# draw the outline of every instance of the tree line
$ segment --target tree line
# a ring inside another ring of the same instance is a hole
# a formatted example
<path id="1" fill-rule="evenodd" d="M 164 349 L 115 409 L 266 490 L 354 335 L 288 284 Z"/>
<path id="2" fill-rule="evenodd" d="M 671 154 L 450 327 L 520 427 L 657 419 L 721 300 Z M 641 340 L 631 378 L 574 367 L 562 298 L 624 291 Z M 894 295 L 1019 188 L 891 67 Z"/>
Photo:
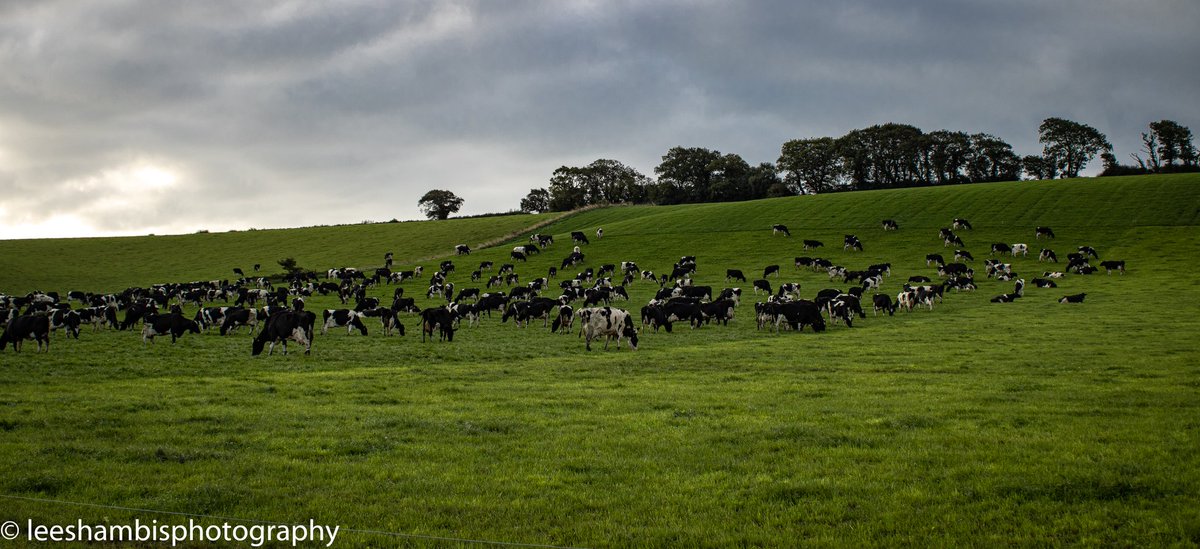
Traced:
<path id="1" fill-rule="evenodd" d="M 1200 171 L 1191 130 L 1168 119 L 1151 123 L 1142 136 L 1143 148 L 1131 155 L 1136 165 L 1120 165 L 1106 136 L 1091 126 L 1060 118 L 1046 118 L 1039 127 L 1039 142 L 1043 144 L 1042 154 L 1019 156 L 1007 142 L 990 134 L 943 130 L 926 133 L 912 125 L 889 123 L 851 131 L 840 138 L 824 137 L 792 140 L 783 144 L 778 161 L 750 166 L 741 156 L 698 147 L 669 149 L 656 169 L 653 179 L 618 161 L 604 158 L 582 167 L 563 166 L 554 171 L 546 188 L 534 188 L 520 202 L 522 212 L 564 211 L 594 204 L 613 203 L 641 203 L 668 204 L 739 201 L 762 198 L 856 190 L 1019 180 L 1023 175 L 1030 179 L 1074 178 L 1098 155 L 1105 165 L 1101 176 Z"/>

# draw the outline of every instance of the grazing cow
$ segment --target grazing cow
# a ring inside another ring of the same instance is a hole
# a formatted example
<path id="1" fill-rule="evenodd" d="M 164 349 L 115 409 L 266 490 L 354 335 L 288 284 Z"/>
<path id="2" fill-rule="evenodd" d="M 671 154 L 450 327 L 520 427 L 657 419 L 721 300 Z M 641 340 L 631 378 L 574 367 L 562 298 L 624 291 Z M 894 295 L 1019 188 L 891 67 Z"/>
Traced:
<path id="1" fill-rule="evenodd" d="M 571 237 L 574 243 L 579 244 L 579 243 L 586 244 L 590 244 L 585 234 L 581 231 L 574 231 L 571 233 Z"/>
<path id="2" fill-rule="evenodd" d="M 574 311 L 572 307 L 568 305 L 560 305 L 558 308 L 558 313 L 551 327 L 551 333 L 568 333 L 572 330 L 574 321 Z"/>
<path id="3" fill-rule="evenodd" d="M 515 261 L 519 261 L 523 262 L 527 260 L 525 254 L 517 251 L 511 251 L 510 254 L 510 258 Z"/>
<path id="4" fill-rule="evenodd" d="M 943 238 L 944 247 L 955 246 L 959 247 L 964 246 L 964 243 L 960 237 L 956 235 L 952 234 L 948 236 Z"/>
<path id="5" fill-rule="evenodd" d="M 174 343 L 187 332 L 199 334 L 200 330 L 199 326 L 195 321 L 187 319 L 181 314 L 173 312 L 165 315 L 146 315 L 142 335 L 144 345 L 148 341 L 154 343 L 154 336 L 170 334 Z"/>
<path id="6" fill-rule="evenodd" d="M 50 343 L 49 335 L 50 331 L 50 320 L 45 314 L 29 314 L 20 316 L 15 316 L 7 320 L 4 331 L 0 336 L 0 351 L 4 350 L 10 342 L 15 352 L 20 352 L 23 341 L 27 339 L 32 339 L 36 341 L 38 351 L 43 351 L 48 352 Z"/>
<path id="7" fill-rule="evenodd" d="M 766 267 L 765 266 L 762 277 L 764 279 L 770 275 L 775 274 L 778 278 L 779 274 L 780 265 L 770 265 Z"/>
<path id="8" fill-rule="evenodd" d="M 272 355 L 275 344 L 281 342 L 283 346 L 283 354 L 287 355 L 287 341 L 291 340 L 305 347 L 305 356 L 311 353 L 314 326 L 316 315 L 310 311 L 280 310 L 269 315 L 258 335 L 252 343 L 252 356 L 259 356 L 266 344 L 270 343 L 268 355 Z"/>
<path id="9" fill-rule="evenodd" d="M 1059 303 L 1082 303 L 1087 293 L 1079 293 L 1081 294 L 1069 295 L 1060 298 Z"/>
<path id="10" fill-rule="evenodd" d="M 925 260 L 927 266 L 934 264 L 941 266 L 945 265 L 945 262 L 943 258 L 940 254 L 927 254 Z"/>
<path id="11" fill-rule="evenodd" d="M 841 294 L 836 297 L 827 304 L 831 320 L 841 319 L 849 329 L 852 325 L 852 318 L 856 313 L 861 319 L 866 317 L 861 305 L 859 297 L 851 294 Z"/>
<path id="12" fill-rule="evenodd" d="M 789 237 L 791 236 L 790 232 L 786 226 L 781 224 L 776 224 L 772 226 L 773 234 L 777 234 L 781 233 L 785 234 L 785 236 Z"/>
<path id="13" fill-rule="evenodd" d="M 765 292 L 768 295 L 772 294 L 772 289 L 769 281 L 764 279 L 760 279 L 753 282 L 754 291 L 756 295 L 761 291 Z"/>
<path id="14" fill-rule="evenodd" d="M 887 312 L 889 316 L 894 316 L 897 305 L 893 303 L 890 297 L 885 294 L 873 294 L 873 304 L 874 314 L 877 316 L 881 310 Z"/>
<path id="15" fill-rule="evenodd" d="M 458 303 L 464 299 L 471 298 L 478 302 L 481 294 L 479 288 L 465 288 L 459 291 L 458 295 L 454 298 L 453 302 Z"/>
<path id="16" fill-rule="evenodd" d="M 803 241 L 803 249 L 806 250 L 816 249 L 825 245 L 820 241 L 814 240 L 807 240 L 807 239 Z"/>
<path id="17" fill-rule="evenodd" d="M 470 247 L 465 244 L 460 244 L 455 246 L 456 255 L 470 255 L 471 251 Z"/>
<path id="18" fill-rule="evenodd" d="M 258 324 L 258 310 L 251 308 L 244 308 L 234 307 L 225 311 L 219 334 L 223 336 L 241 326 L 251 326 L 250 335 L 254 335 Z"/>
<path id="19" fill-rule="evenodd" d="M 348 336 L 356 327 L 360 332 L 364 336 L 369 334 L 366 326 L 363 322 L 358 311 L 347 309 L 342 309 L 330 310 L 328 309 L 323 312 L 323 320 L 322 335 L 327 334 L 330 328 L 341 327 L 346 327 Z"/>
<path id="20" fill-rule="evenodd" d="M 1107 260 L 1101 262 L 1100 266 L 1105 269 L 1107 274 L 1111 274 L 1111 272 L 1115 270 L 1123 275 L 1125 272 L 1125 260 Z"/>
<path id="21" fill-rule="evenodd" d="M 1038 278 L 1034 278 L 1030 281 L 1035 287 L 1042 288 L 1054 288 L 1058 285 L 1053 281 L 1048 279 Z"/>
<path id="22" fill-rule="evenodd" d="M 820 311 L 820 307 L 815 302 L 804 300 L 798 300 L 785 303 L 778 303 L 775 310 L 776 316 L 775 324 L 777 332 L 781 323 L 785 323 L 794 330 L 798 332 L 802 331 L 804 326 L 810 326 L 814 333 L 825 331 L 826 326 L 825 321 Z"/>
<path id="23" fill-rule="evenodd" d="M 957 230 L 962 229 L 973 230 L 971 223 L 967 219 L 961 218 L 955 218 L 952 223 L 953 228 Z"/>
<path id="24" fill-rule="evenodd" d="M 1014 292 L 1006 294 L 1002 294 L 991 299 L 991 303 L 1005 303 L 1012 302 L 1019 298 L 1023 297 L 1023 289 L 1025 283 L 1023 279 L 1018 279 L 1015 285 Z"/>
<path id="25" fill-rule="evenodd" d="M 991 246 L 991 254 L 994 255 L 998 253 L 1004 254 L 1008 254 L 1012 253 L 1012 247 L 1005 243 L 993 243 Z"/>
<path id="26" fill-rule="evenodd" d="M 718 294 L 717 299 L 718 300 L 728 299 L 734 302 L 735 305 L 739 304 L 742 291 L 740 287 L 736 288 L 725 288 Z"/>
<path id="27" fill-rule="evenodd" d="M 778 287 L 776 295 L 780 296 L 787 295 L 792 295 L 799 298 L 800 288 L 800 283 L 783 283 Z"/>
<path id="28" fill-rule="evenodd" d="M 1054 251 L 1050 249 L 1043 248 L 1040 252 L 1038 257 L 1038 261 L 1051 261 L 1057 263 L 1058 259 Z"/>
<path id="29" fill-rule="evenodd" d="M 439 330 L 439 340 L 452 342 L 455 329 L 454 322 L 454 315 L 447 307 L 433 307 L 421 311 L 422 323 L 422 342 L 424 342 L 427 334 L 432 342 L 435 329 Z"/>
<path id="30" fill-rule="evenodd" d="M 1040 239 L 1044 237 L 1051 239 L 1055 238 L 1055 235 L 1053 231 L 1050 227 L 1039 226 L 1035 228 L 1035 238 Z"/>
<path id="31" fill-rule="evenodd" d="M 861 241 L 854 235 L 848 235 L 844 235 L 844 250 L 852 250 L 863 251 L 863 247 Z"/>
<path id="32" fill-rule="evenodd" d="M 1028 248 L 1027 244 L 1021 243 L 1015 243 L 1011 245 L 1011 253 L 1013 257 L 1017 256 L 1019 253 L 1022 257 L 1027 256 Z"/>
<path id="33" fill-rule="evenodd" d="M 886 219 L 881 222 L 884 231 L 892 231 L 898 229 L 898 225 L 896 221 L 891 219 Z"/>
<path id="34" fill-rule="evenodd" d="M 735 269 L 728 269 L 726 277 L 727 282 L 731 280 L 738 280 L 742 282 L 746 282 L 747 281 L 742 271 Z"/>
<path id="35" fill-rule="evenodd" d="M 598 240 L 603 238 L 603 229 L 601 228 L 597 228 L 596 235 Z"/>
<path id="36" fill-rule="evenodd" d="M 82 322 L 80 312 L 68 309 L 57 309 L 50 313 L 50 328 L 52 332 L 62 327 L 68 335 L 78 340 L 80 331 L 80 326 Z"/>
<path id="37" fill-rule="evenodd" d="M 584 332 L 586 349 L 590 351 L 590 341 L 601 338 L 605 338 L 605 350 L 612 339 L 616 338 L 616 347 L 620 349 L 620 342 L 623 337 L 628 339 L 631 349 L 637 350 L 638 339 L 637 332 L 632 316 L 626 310 L 610 307 L 581 309 L 579 313 Z"/>
<path id="38" fill-rule="evenodd" d="M 707 303 L 700 304 L 700 310 L 706 324 L 711 320 L 727 327 L 729 321 L 733 319 L 736 305 L 732 300 L 725 299 Z"/>
<path id="39" fill-rule="evenodd" d="M 950 263 L 938 268 L 938 276 L 949 276 L 964 275 L 973 276 L 973 269 L 968 268 L 964 263 Z"/>
<path id="40" fill-rule="evenodd" d="M 955 250 L 954 257 L 955 261 L 974 261 L 972 254 L 968 251 L 964 250 Z"/>
<path id="41" fill-rule="evenodd" d="M 245 277 L 245 275 L 244 271 L 240 268 L 233 268 L 233 272 L 234 274 L 239 276 L 240 277 Z"/>
<path id="42" fill-rule="evenodd" d="M 510 303 L 502 318 L 502 322 L 506 322 L 510 317 L 514 319 L 515 324 L 519 327 L 525 327 L 531 319 L 544 319 L 544 327 L 549 325 L 549 320 L 550 312 L 560 305 L 558 301 L 552 299 L 539 297 L 528 301 L 519 301 Z"/>
<path id="43" fill-rule="evenodd" d="M 1094 258 L 1098 259 L 1098 255 L 1096 251 L 1093 247 L 1087 246 L 1078 246 L 1078 252 L 1084 255 L 1089 255 Z"/>
<path id="44" fill-rule="evenodd" d="M 395 310 L 385 307 L 379 307 L 361 312 L 362 317 L 380 317 L 382 329 L 385 336 L 391 336 L 394 331 L 398 331 L 400 336 L 405 336 L 405 328 L 398 318 Z"/>

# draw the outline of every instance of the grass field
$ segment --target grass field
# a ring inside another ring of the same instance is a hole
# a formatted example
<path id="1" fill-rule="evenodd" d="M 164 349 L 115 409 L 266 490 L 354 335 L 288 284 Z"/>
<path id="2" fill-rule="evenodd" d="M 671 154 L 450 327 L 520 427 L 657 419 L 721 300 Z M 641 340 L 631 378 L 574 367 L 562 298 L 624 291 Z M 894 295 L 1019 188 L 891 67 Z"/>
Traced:
<path id="1" fill-rule="evenodd" d="M 421 343 L 413 316 L 401 316 L 410 334 L 386 339 L 372 322 L 367 338 L 338 331 L 317 338 L 311 356 L 250 356 L 250 336 L 205 334 L 143 346 L 137 332 L 85 331 L 77 342 L 56 334 L 49 354 L 0 352 L 0 495 L 261 520 L 341 525 L 337 546 L 445 546 L 456 542 L 366 532 L 567 546 L 1198 545 L 1200 541 L 1200 282 L 1192 264 L 1200 251 L 1200 175 L 987 184 L 669 207 L 616 207 L 582 212 L 538 230 L 555 235 L 557 244 L 516 268 L 524 281 L 544 274 L 570 251 L 569 231 L 604 229 L 605 237 L 583 247 L 590 267 L 630 260 L 661 273 L 682 255 L 698 255 L 697 283 L 725 287 L 724 269 L 738 268 L 754 279 L 767 264 L 783 265 L 781 281 L 800 282 L 803 296 L 843 284 L 792 266 L 794 256 L 817 255 L 854 269 L 885 261 L 894 265 L 883 290 L 893 295 L 910 275 L 936 276 L 924 254 L 945 253 L 936 231 L 955 217 L 968 217 L 976 229 L 959 232 L 977 259 L 979 292 L 949 295 L 935 310 L 873 317 L 819 334 L 756 330 L 749 284 L 732 325 L 641 334 L 641 348 L 585 352 L 580 338 L 490 321 L 458 332 L 453 343 Z M 229 278 L 230 269 L 295 257 L 304 268 L 378 267 L 384 252 L 395 251 L 397 268 L 454 258 L 459 288 L 479 261 L 506 262 L 512 242 L 455 259 L 452 245 L 484 242 L 549 219 L 548 215 L 117 239 L 0 241 L 0 292 L 111 290 L 159 282 Z M 991 242 L 1028 242 L 1032 255 L 1011 260 L 1026 280 L 1050 268 L 1035 259 L 1043 244 L 1064 255 L 1085 244 L 1130 266 L 1127 275 L 1068 276 L 1057 289 L 1026 288 L 1026 298 L 1007 305 L 987 302 L 1013 285 L 984 279 L 981 264 Z M 182 522 L 182 517 L 0 497 L 0 521 L 127 523 L 134 519 Z M 635 313 L 658 287 L 639 280 L 626 307 Z M 858 234 L 866 251 L 842 252 L 844 233 Z M 1059 305 L 1058 296 L 1087 291 L 1085 304 Z M 1034 241 L 1036 225 L 1052 226 L 1056 241 Z M 824 240 L 829 248 L 803 253 L 800 239 Z M 340 306 L 335 297 L 311 299 L 310 310 Z M 794 237 L 772 236 L 773 223 L 787 223 Z M 423 304 L 424 280 L 404 285 Z M 877 223 L 896 218 L 901 230 L 884 233 Z M 392 286 L 371 291 L 390 298 Z"/>

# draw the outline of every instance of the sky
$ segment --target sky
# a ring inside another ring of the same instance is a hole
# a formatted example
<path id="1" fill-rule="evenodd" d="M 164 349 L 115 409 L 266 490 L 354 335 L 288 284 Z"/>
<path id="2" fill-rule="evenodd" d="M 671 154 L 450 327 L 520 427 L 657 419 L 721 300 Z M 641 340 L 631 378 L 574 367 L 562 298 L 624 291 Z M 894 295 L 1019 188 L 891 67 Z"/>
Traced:
<path id="1" fill-rule="evenodd" d="M 649 176 L 672 146 L 701 147 L 741 155 L 748 163 L 775 162 L 787 140 L 830 136 L 886 122 L 999 136 L 1021 155 L 1041 153 L 1036 127 L 1048 116 L 1089 124 L 1108 136 L 1120 161 L 1130 163 L 1150 122 L 1169 118 L 1200 133 L 1200 3 L 1194 0 L 1025 0 L 537 1 L 269 1 L 0 0 L 0 239 L 189 233 L 423 218 L 416 202 L 429 189 L 448 189 L 465 200 L 460 216 L 514 210 L 531 188 L 546 187 L 554 169 L 613 158 Z"/>

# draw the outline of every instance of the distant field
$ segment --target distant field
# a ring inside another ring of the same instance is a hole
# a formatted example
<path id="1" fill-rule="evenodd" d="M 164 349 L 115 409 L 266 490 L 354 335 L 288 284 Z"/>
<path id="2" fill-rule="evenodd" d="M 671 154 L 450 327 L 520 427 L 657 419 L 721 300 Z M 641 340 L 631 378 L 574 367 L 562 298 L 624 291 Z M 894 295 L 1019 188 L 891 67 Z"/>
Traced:
<path id="1" fill-rule="evenodd" d="M 934 310 L 868 318 L 818 334 L 757 331 L 749 283 L 732 325 L 641 334 L 641 348 L 586 352 L 576 335 L 552 335 L 539 324 L 521 329 L 493 318 L 477 328 L 462 328 L 452 343 L 421 343 L 414 317 L 402 316 L 409 335 L 385 339 L 374 322 L 367 338 L 338 331 L 316 338 L 312 356 L 250 357 L 250 336 L 209 333 L 143 346 L 136 332 L 86 331 L 77 342 L 55 334 L 50 354 L 0 352 L 0 495 L 285 522 L 316 522 L 401 534 L 563 546 L 1020 545 L 1200 545 L 1200 283 L 1192 265 L 1200 250 L 1200 175 L 1005 183 L 822 195 L 726 204 L 618 207 L 583 212 L 538 230 L 556 236 L 555 245 L 516 269 L 524 281 L 543 275 L 569 252 L 571 230 L 587 232 L 587 267 L 630 260 L 661 273 L 682 255 L 698 256 L 697 283 L 725 288 L 724 269 L 737 267 L 753 280 L 767 264 L 782 264 L 781 282 L 800 282 L 803 296 L 846 284 L 792 266 L 794 256 L 817 255 L 852 268 L 893 263 L 884 291 L 894 296 L 909 275 L 937 276 L 923 259 L 929 253 L 953 254 L 936 236 L 955 217 L 968 217 L 976 228 L 959 233 L 976 258 L 978 292 L 949 294 Z M 506 262 L 512 242 L 453 258 L 453 244 L 486 242 L 548 219 L 547 215 L 411 223 L 113 239 L 0 241 L 0 293 L 110 291 L 151 283 L 230 278 L 232 267 L 278 272 L 277 259 L 290 256 L 309 269 L 380 266 L 384 252 L 395 251 L 397 267 L 454 259 L 457 287 L 477 287 L 467 277 L 480 260 Z M 1013 284 L 983 279 L 982 263 L 992 242 L 1029 243 L 1030 257 L 1009 259 L 1027 280 L 1055 267 L 1035 260 L 1042 245 L 1065 253 L 1089 244 L 1105 259 L 1126 259 L 1128 274 L 1068 276 L 1057 289 L 1026 288 L 1026 298 L 1007 305 L 987 302 Z M 0 521 L 182 522 L 179 517 L 0 498 Z M 445 541 L 342 531 L 337 546 L 443 546 Z M 625 307 L 636 313 L 658 287 L 637 281 Z M 840 243 L 847 232 L 863 239 L 865 252 L 843 252 Z M 309 309 L 341 307 L 335 297 L 313 297 Z M 1036 225 L 1052 226 L 1058 239 L 1035 241 Z M 1087 292 L 1081 305 L 1059 305 L 1058 296 Z M 800 239 L 822 239 L 828 247 L 804 253 Z M 403 285 L 426 306 L 423 280 Z M 773 223 L 787 223 L 794 237 L 772 236 Z M 899 221 L 900 231 L 881 231 L 884 217 Z M 390 298 L 394 286 L 380 286 L 370 294 Z"/>

